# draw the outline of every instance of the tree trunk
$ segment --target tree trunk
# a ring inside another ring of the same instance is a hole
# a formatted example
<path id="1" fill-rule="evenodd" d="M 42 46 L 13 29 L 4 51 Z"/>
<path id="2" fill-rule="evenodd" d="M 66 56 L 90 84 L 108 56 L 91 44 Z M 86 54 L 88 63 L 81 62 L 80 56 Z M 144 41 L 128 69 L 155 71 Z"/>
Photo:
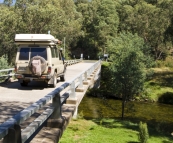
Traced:
<path id="1" fill-rule="evenodd" d="M 124 117 L 124 113 L 125 103 L 125 98 L 122 98 L 122 114 L 121 118 L 123 121 Z"/>
<path id="2" fill-rule="evenodd" d="M 126 97 L 123 97 L 122 100 L 122 111 L 121 118 L 123 121 L 124 117 L 124 110 L 126 101 Z"/>

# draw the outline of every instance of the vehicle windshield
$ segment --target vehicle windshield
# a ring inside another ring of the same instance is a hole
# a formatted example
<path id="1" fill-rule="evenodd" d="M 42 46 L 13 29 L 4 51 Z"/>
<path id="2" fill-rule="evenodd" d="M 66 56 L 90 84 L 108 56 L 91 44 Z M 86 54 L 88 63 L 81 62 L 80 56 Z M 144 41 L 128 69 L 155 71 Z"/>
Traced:
<path id="1" fill-rule="evenodd" d="M 46 61 L 47 59 L 47 53 L 46 48 L 30 47 L 32 48 L 28 47 L 22 47 L 21 49 L 20 47 L 19 60 L 28 60 L 34 57 L 35 56 L 40 56 L 44 58 Z"/>

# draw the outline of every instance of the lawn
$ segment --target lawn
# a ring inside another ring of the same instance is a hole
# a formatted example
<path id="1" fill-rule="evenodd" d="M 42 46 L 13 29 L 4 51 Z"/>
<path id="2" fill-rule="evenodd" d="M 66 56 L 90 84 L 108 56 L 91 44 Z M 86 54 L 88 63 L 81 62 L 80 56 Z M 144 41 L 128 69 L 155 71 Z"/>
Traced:
<path id="1" fill-rule="evenodd" d="M 59 143 L 139 143 L 138 134 L 138 124 L 133 123 L 128 121 L 124 121 L 112 119 L 107 119 L 97 120 L 99 119 L 91 120 L 79 119 L 77 120 L 72 120 L 63 134 L 63 135 L 60 140 Z M 154 130 L 149 128 L 149 133 L 150 137 L 148 141 L 148 143 L 172 143 L 173 141 L 173 137 L 164 135 L 155 131 Z"/>

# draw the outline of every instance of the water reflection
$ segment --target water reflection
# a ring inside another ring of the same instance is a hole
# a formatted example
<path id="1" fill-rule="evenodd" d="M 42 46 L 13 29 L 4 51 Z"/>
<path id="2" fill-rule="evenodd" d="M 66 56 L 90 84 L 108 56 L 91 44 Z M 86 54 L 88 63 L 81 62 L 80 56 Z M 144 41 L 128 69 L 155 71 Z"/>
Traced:
<path id="1" fill-rule="evenodd" d="M 168 130 L 172 130 L 173 132 L 173 105 L 169 105 L 153 103 L 141 102 L 128 102 L 126 103 L 125 114 L 125 119 L 129 119 L 139 121 L 143 121 L 147 122 L 151 124 L 158 124 L 161 126 L 162 126 Z M 121 116 L 121 100 L 108 99 L 98 98 L 87 96 L 85 96 L 82 101 L 79 107 L 79 113 L 82 112 L 84 116 L 84 118 L 88 119 L 99 118 L 120 118 Z"/>

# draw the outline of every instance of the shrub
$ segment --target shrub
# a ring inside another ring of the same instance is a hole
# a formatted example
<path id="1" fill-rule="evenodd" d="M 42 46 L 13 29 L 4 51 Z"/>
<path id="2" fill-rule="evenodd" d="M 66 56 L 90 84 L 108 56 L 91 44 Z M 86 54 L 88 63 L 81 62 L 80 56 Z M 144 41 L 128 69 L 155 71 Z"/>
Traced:
<path id="1" fill-rule="evenodd" d="M 163 93 L 158 99 L 158 100 L 160 103 L 169 104 L 173 105 L 173 93 L 171 92 L 165 92 L 167 93 Z"/>
<path id="2" fill-rule="evenodd" d="M 7 57 L 6 59 L 3 55 L 1 58 L 0 56 L 0 71 L 2 69 L 6 69 L 10 67 L 7 61 Z"/>
<path id="3" fill-rule="evenodd" d="M 139 141 L 142 143 L 147 143 L 147 141 L 149 137 L 148 128 L 147 129 L 147 124 L 145 123 L 140 122 L 139 125 Z"/>

